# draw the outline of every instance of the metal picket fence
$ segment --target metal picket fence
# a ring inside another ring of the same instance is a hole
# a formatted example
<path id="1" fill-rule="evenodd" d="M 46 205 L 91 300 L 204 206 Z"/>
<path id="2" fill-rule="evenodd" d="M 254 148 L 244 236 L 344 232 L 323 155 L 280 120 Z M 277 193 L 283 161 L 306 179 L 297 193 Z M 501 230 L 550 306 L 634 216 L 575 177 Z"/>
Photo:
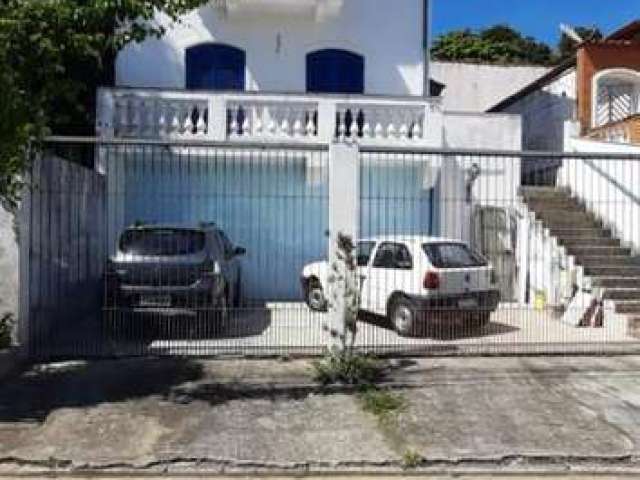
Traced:
<path id="1" fill-rule="evenodd" d="M 640 320 L 640 157 L 611 154 L 570 154 L 437 150 L 347 146 L 355 166 L 352 179 L 333 175 L 332 147 L 316 144 L 171 143 L 152 141 L 95 141 L 91 139 L 51 139 L 33 165 L 21 212 L 21 336 L 33 358 L 148 355 L 318 355 L 335 342 L 330 332 L 337 327 L 330 299 L 332 265 L 327 260 L 332 246 L 331 217 L 354 211 L 355 250 L 361 301 L 356 347 L 371 353 L 419 355 L 637 352 Z M 330 182 L 344 182 L 343 194 L 329 186 Z"/>

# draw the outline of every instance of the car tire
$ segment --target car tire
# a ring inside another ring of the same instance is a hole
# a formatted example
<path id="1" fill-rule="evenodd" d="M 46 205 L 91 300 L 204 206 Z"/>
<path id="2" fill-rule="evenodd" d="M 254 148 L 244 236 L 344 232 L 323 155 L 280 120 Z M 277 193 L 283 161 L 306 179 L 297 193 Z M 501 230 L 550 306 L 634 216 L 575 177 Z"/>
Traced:
<path id="1" fill-rule="evenodd" d="M 226 330 L 228 326 L 229 316 L 229 300 L 228 291 L 214 304 L 205 305 L 196 312 L 195 324 L 191 335 L 195 338 L 208 338 L 218 336 Z"/>
<path id="2" fill-rule="evenodd" d="M 388 318 L 395 331 L 401 336 L 414 336 L 417 330 L 420 320 L 420 315 L 418 310 L 413 302 L 407 298 L 403 297 L 398 297 L 391 302 L 388 311 Z"/>
<path id="3" fill-rule="evenodd" d="M 241 294 L 242 290 L 241 283 L 241 277 L 238 277 L 235 288 L 234 292 L 233 307 L 237 309 L 241 307 L 241 300 L 242 296 Z"/>
<path id="4" fill-rule="evenodd" d="M 484 328 L 490 323 L 491 313 L 490 311 L 480 311 L 482 312 L 477 312 L 475 315 L 474 321 L 474 325 L 478 328 Z"/>
<path id="5" fill-rule="evenodd" d="M 314 311 L 323 312 L 327 311 L 327 300 L 324 294 L 324 291 L 320 282 L 320 281 L 315 278 L 311 278 L 308 282 L 306 289 L 305 296 L 305 300 L 309 308 Z"/>

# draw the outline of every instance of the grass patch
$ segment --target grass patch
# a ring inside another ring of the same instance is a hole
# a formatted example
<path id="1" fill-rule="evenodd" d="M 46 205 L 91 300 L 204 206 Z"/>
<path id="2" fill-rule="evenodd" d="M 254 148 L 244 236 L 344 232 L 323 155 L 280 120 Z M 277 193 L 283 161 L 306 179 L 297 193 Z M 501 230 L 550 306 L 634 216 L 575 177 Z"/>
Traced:
<path id="1" fill-rule="evenodd" d="M 402 395 L 388 390 L 384 390 L 373 388 L 368 388 L 359 393 L 359 400 L 364 411 L 372 414 L 381 420 L 386 420 L 390 417 L 400 412 L 406 408 L 406 401 Z"/>
<path id="2" fill-rule="evenodd" d="M 12 344 L 12 337 L 14 322 L 12 313 L 7 313 L 0 318 L 0 350 L 10 347 Z"/>
<path id="3" fill-rule="evenodd" d="M 312 362 L 314 380 L 324 385 L 334 384 L 351 385 L 359 385 L 366 386 L 371 385 L 381 378 L 384 367 L 381 361 L 373 357 L 359 354 L 336 351 L 331 351 L 325 355 L 322 359 Z"/>
<path id="4" fill-rule="evenodd" d="M 413 450 L 406 450 L 402 456 L 402 469 L 412 469 L 416 468 L 423 462 L 424 458 L 417 452 Z"/>

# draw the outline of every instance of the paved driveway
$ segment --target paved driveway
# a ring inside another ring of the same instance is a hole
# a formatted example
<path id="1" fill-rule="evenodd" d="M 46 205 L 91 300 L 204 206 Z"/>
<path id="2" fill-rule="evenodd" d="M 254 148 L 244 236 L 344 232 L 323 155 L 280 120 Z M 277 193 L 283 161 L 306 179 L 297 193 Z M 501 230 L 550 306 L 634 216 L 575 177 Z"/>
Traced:
<path id="1" fill-rule="evenodd" d="M 628 336 L 624 322 L 610 324 L 603 328 L 579 328 L 564 324 L 553 310 L 538 311 L 517 306 L 504 306 L 494 313 L 488 326 L 482 329 L 472 328 L 445 330 L 419 337 L 406 338 L 396 334 L 385 319 L 369 315 L 361 315 L 356 345 L 375 352 L 410 353 L 430 352 L 439 354 L 484 352 L 489 353 L 508 352 L 579 352 L 602 351 L 606 348 L 619 348 L 628 350 L 635 347 L 637 340 Z M 311 311 L 302 303 L 274 303 L 258 309 L 246 309 L 236 313 L 230 329 L 219 337 L 199 340 L 167 338 L 153 341 L 148 344 L 149 349 L 156 352 L 235 353 L 317 353 L 332 340 L 325 326 L 329 320 L 328 315 Z"/>
<path id="2" fill-rule="evenodd" d="M 327 314 L 310 311 L 303 303 L 272 303 L 250 308 L 245 307 L 233 313 L 230 327 L 224 331 L 200 332 L 193 328 L 193 317 L 156 315 L 151 317 L 132 316 L 122 323 L 117 336 L 103 335 L 99 319 L 85 321 L 79 326 L 70 322 L 65 329 L 57 329 L 37 346 L 43 354 L 61 357 L 92 355 L 113 355 L 168 354 L 204 356 L 223 355 L 289 355 L 322 353 L 331 342 L 331 337 L 326 328 L 330 319 Z M 579 328 L 564 324 L 553 310 L 537 311 L 528 307 L 504 306 L 493 314 L 489 325 L 482 329 L 474 328 L 443 330 L 420 337 L 406 338 L 396 334 L 385 319 L 369 315 L 361 315 L 356 344 L 366 350 L 378 353 L 406 354 L 529 353 L 564 353 L 640 352 L 638 341 L 628 336 L 625 321 L 607 322 L 605 328 Z"/>

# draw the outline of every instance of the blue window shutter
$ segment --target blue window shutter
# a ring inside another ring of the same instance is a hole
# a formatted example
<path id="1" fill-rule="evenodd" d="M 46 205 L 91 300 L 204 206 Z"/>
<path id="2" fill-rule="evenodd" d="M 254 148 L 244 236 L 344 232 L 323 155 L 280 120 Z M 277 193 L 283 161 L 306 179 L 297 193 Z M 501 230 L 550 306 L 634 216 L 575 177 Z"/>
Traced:
<path id="1" fill-rule="evenodd" d="M 325 93 L 347 93 L 360 94 L 364 93 L 364 57 L 355 53 L 344 50 L 334 49 L 326 49 L 308 53 L 307 58 L 306 84 L 308 92 Z"/>
<path id="2" fill-rule="evenodd" d="M 245 91 L 246 53 L 242 50 L 228 45 L 208 43 L 210 44 L 202 44 L 191 47 L 186 50 L 186 89 L 235 90 Z"/>

